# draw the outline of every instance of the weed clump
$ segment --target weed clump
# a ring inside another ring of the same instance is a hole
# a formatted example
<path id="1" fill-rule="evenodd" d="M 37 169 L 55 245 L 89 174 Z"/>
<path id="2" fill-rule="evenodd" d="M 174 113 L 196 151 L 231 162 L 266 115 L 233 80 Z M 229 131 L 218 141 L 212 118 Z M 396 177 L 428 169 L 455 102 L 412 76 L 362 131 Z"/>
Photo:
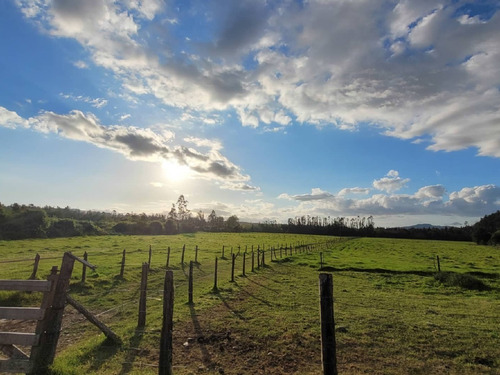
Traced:
<path id="1" fill-rule="evenodd" d="M 447 286 L 454 287 L 459 287 L 464 289 L 473 290 L 477 290 L 481 291 L 490 289 L 491 288 L 481 280 L 474 276 L 469 274 L 460 274 L 452 272 L 439 272 L 434 275 L 435 280 Z"/>

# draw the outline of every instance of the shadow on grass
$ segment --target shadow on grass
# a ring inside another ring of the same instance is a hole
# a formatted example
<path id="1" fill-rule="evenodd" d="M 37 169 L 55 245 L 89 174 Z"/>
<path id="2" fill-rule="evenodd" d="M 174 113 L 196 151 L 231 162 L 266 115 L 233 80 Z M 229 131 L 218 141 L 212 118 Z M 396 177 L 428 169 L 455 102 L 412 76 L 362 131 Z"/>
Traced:
<path id="1" fill-rule="evenodd" d="M 196 335 L 198 338 L 198 342 L 200 346 L 202 357 L 203 364 L 209 368 L 213 367 L 213 364 L 205 343 L 202 339 L 204 335 L 193 303 L 189 305 L 190 313 Z"/>
<path id="2" fill-rule="evenodd" d="M 119 373 L 121 375 L 128 374 L 132 369 L 136 358 L 141 352 L 137 349 L 139 345 L 142 340 L 144 332 L 140 329 L 136 329 L 134 334 L 129 341 L 127 350 L 128 352 L 123 363 L 122 362 L 122 367 Z"/>
<path id="3" fill-rule="evenodd" d="M 112 340 L 107 337 L 103 342 L 94 348 L 88 353 L 85 354 L 91 358 L 92 358 L 90 368 L 91 370 L 95 371 L 99 370 L 106 361 L 117 353 L 121 346 L 117 344 Z"/>
<path id="4" fill-rule="evenodd" d="M 495 273 L 473 272 L 462 273 L 450 272 L 420 271 L 412 270 L 408 271 L 390 270 L 377 268 L 373 269 L 355 268 L 351 267 L 345 268 L 337 268 L 329 266 L 326 266 L 319 269 L 319 271 L 334 272 L 344 271 L 355 272 L 374 273 L 396 275 L 412 275 L 432 277 L 439 282 L 446 286 L 458 287 L 470 290 L 487 291 L 493 289 L 477 277 L 482 277 L 492 279 L 496 279 L 499 275 Z"/>
<path id="5" fill-rule="evenodd" d="M 243 316 L 242 316 L 240 312 L 231 307 L 228 302 L 228 299 L 224 297 L 221 293 L 219 289 L 214 289 L 212 292 L 213 295 L 217 296 L 228 310 L 238 318 L 243 321 L 248 320 Z M 237 283 L 233 283 L 236 284 L 237 286 Z"/>

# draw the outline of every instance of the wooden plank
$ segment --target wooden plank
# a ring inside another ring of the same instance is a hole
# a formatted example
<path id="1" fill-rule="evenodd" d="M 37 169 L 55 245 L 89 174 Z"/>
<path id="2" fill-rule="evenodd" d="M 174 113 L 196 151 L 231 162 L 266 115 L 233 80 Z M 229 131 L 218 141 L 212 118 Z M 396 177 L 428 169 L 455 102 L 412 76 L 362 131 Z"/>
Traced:
<path id="1" fill-rule="evenodd" d="M 28 291 L 32 291 L 45 292 L 50 291 L 51 286 L 51 282 L 46 280 L 0 280 L 0 290 L 5 290 Z"/>
<path id="2" fill-rule="evenodd" d="M 33 365 L 31 361 L 24 359 L 8 359 L 4 360 L 0 360 L 0 373 L 28 373 L 32 371 Z"/>
<path id="3" fill-rule="evenodd" d="M 26 353 L 25 353 L 20 349 L 14 345 L 0 345 L 0 351 L 1 351 L 8 357 L 12 359 L 29 359 L 29 358 Z"/>
<path id="4" fill-rule="evenodd" d="M 39 335 L 31 333 L 7 332 L 0 332 L 0 345 L 12 345 L 29 346 L 38 345 Z"/>
<path id="5" fill-rule="evenodd" d="M 0 307 L 0 319 L 21 320 L 42 320 L 44 316 L 45 309 L 30 307 Z"/>

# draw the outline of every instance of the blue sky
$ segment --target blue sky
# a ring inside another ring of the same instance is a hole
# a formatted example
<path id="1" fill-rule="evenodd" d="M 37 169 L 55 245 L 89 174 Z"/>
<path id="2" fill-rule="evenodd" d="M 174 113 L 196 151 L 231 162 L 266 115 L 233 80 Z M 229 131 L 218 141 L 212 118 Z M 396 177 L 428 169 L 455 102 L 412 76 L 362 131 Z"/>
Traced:
<path id="1" fill-rule="evenodd" d="M 439 225 L 462 225 L 500 209 L 500 1 L 431 1 L 209 1 L 9 0 L 0 2 L 0 197 L 2 204 L 23 203 L 126 212 L 165 213 L 181 193 L 186 196 L 192 211 L 216 212 L 223 217 L 234 214 L 244 221 L 285 220 L 297 216 L 373 216 L 377 226 L 409 225 L 424 222 Z"/>

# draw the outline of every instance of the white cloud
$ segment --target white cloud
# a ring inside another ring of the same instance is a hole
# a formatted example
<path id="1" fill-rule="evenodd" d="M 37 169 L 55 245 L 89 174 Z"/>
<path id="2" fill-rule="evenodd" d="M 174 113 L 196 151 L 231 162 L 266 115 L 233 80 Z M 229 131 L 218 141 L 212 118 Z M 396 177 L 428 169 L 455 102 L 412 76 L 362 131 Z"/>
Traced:
<path id="1" fill-rule="evenodd" d="M 338 196 L 344 196 L 354 194 L 363 194 L 365 195 L 370 193 L 370 189 L 368 188 L 355 187 L 353 188 L 343 188 L 343 189 L 339 191 Z"/>
<path id="2" fill-rule="evenodd" d="M 95 108 L 101 108 L 107 105 L 108 101 L 106 99 L 100 98 L 91 98 L 87 96 L 78 95 L 78 96 L 67 94 L 60 93 L 59 95 L 65 99 L 74 101 L 75 102 L 84 102 L 89 104 Z"/>
<path id="3" fill-rule="evenodd" d="M 292 195 L 285 194 L 281 194 L 279 197 L 280 199 L 284 199 L 302 201 L 310 201 L 323 200 L 328 199 L 334 197 L 334 195 L 326 191 L 324 191 L 319 188 L 313 188 L 310 194 Z"/>
<path id="4" fill-rule="evenodd" d="M 85 62 L 81 60 L 74 62 L 73 65 L 78 68 L 81 69 L 86 69 L 88 68 L 88 64 Z"/>
<path id="5" fill-rule="evenodd" d="M 241 1 L 205 4 L 203 10 L 187 6 L 185 12 L 158 0 L 120 1 L 16 0 L 23 13 L 57 37 L 72 38 L 86 48 L 95 64 L 111 71 L 121 80 L 123 89 L 133 95 L 152 94 L 166 105 L 202 113 L 234 109 L 243 126 L 272 128 L 289 124 L 294 120 L 319 126 L 333 125 L 341 129 L 353 129 L 360 123 L 372 124 L 389 136 L 410 139 L 429 136 L 429 149 L 449 151 L 475 147 L 480 155 L 500 157 L 500 37 L 500 13 L 493 2 L 489 15 L 467 16 L 464 3 L 434 0 L 386 2 L 382 0 L 364 1 L 308 1 L 299 6 L 284 1 L 275 3 Z M 185 23 L 185 17 L 198 17 L 213 39 L 201 42 L 185 34 L 172 44 L 173 29 Z M 249 60 L 254 65 L 249 70 L 244 67 Z M 176 49 L 177 42 L 185 47 Z"/>
<path id="6" fill-rule="evenodd" d="M 385 191 L 389 193 L 392 193 L 401 189 L 411 180 L 407 178 L 403 179 L 399 176 L 399 172 L 394 170 L 390 170 L 385 177 L 373 181 L 373 187 L 379 190 Z"/>
<path id="7" fill-rule="evenodd" d="M 441 185 L 423 186 L 414 194 L 375 194 L 369 197 L 361 199 L 348 198 L 340 193 L 336 195 L 325 191 L 319 191 L 309 194 L 297 195 L 281 194 L 279 198 L 297 202 L 296 205 L 276 213 L 282 220 L 287 217 L 301 216 L 305 213 L 315 216 L 355 216 L 360 215 L 364 216 L 407 215 L 424 215 L 428 216 L 479 217 L 500 209 L 500 187 L 493 185 L 486 185 L 463 189 L 457 192 L 451 192 L 447 197 L 445 188 Z"/>
<path id="8" fill-rule="evenodd" d="M 168 131 L 156 132 L 150 129 L 131 126 L 114 125 L 108 126 L 102 125 L 94 114 L 73 110 L 68 114 L 62 115 L 47 111 L 26 120 L 15 113 L 0 106 L 0 126 L 15 128 L 19 126 L 29 127 L 36 131 L 44 133 L 55 133 L 64 138 L 85 142 L 120 153 L 129 159 L 156 162 L 167 160 L 173 160 L 180 165 L 190 168 L 200 178 L 225 182 L 223 186 L 226 189 L 256 191 L 260 189 L 247 184 L 251 177 L 242 173 L 241 168 L 230 161 L 220 153 L 222 146 L 219 141 L 213 141 L 196 138 L 190 138 L 191 143 L 201 146 L 209 146 L 210 150 L 204 153 L 192 148 L 171 144 L 175 134 Z"/>
<path id="9" fill-rule="evenodd" d="M 29 124 L 27 120 L 19 116 L 16 112 L 10 111 L 3 107 L 0 107 L 0 126 L 2 126 L 13 129 L 19 127 L 25 127 L 25 128 L 29 127 Z"/>

